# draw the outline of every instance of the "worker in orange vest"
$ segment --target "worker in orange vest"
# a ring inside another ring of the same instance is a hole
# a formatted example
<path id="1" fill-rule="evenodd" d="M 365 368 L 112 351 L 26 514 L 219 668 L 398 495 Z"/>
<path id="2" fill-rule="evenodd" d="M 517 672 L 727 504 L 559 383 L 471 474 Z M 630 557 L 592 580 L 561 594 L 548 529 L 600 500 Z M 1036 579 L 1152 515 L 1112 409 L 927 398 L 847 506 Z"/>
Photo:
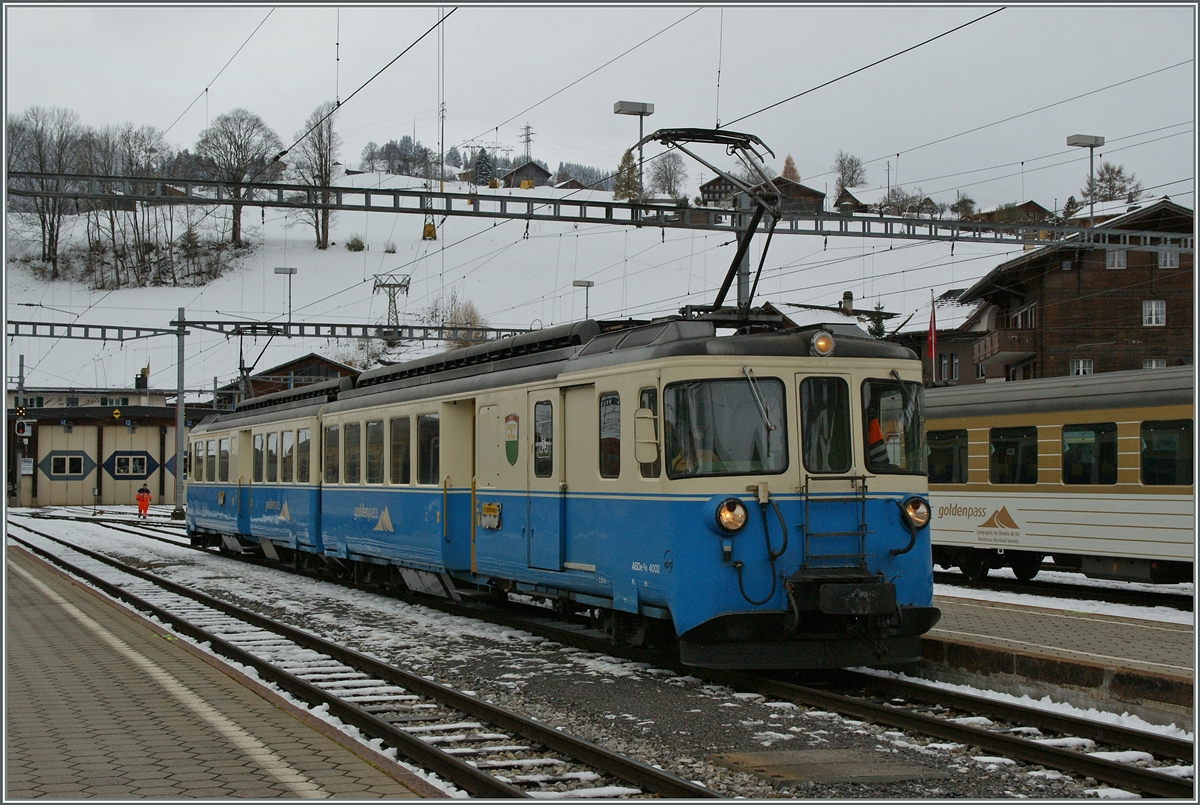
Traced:
<path id="1" fill-rule="evenodd" d="M 151 494 L 147 485 L 144 482 L 142 486 L 137 492 L 136 497 L 139 518 L 146 519 L 151 498 Z"/>
<path id="2" fill-rule="evenodd" d="M 880 425 L 877 412 L 872 410 L 869 414 L 867 443 L 868 447 L 867 464 L 873 468 L 890 468 L 890 462 L 883 434 Z"/>

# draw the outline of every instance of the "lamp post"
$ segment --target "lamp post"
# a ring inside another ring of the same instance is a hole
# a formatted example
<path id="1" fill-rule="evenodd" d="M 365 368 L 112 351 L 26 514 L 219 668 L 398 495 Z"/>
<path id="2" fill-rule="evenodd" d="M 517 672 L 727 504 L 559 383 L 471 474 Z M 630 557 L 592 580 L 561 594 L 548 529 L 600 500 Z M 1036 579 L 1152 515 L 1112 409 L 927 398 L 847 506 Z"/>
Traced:
<path id="1" fill-rule="evenodd" d="M 614 104 L 614 114 L 627 115 L 635 115 L 639 117 L 639 150 L 638 165 L 639 195 L 644 197 L 643 170 L 643 147 L 640 142 L 643 138 L 644 117 L 654 114 L 654 104 L 625 101 L 619 101 Z"/>
<path id="2" fill-rule="evenodd" d="M 288 275 L 288 324 L 290 325 L 292 321 L 292 281 L 291 277 L 297 273 L 296 267 L 274 267 L 274 273 L 278 275 Z"/>
<path id="3" fill-rule="evenodd" d="M 1096 190 L 1094 182 L 1094 149 L 1104 145 L 1104 137 L 1078 134 L 1067 137 L 1066 145 L 1074 147 L 1088 147 L 1090 152 L 1089 165 L 1089 191 L 1090 203 L 1089 226 L 1094 228 L 1094 206 Z"/>
<path id="4" fill-rule="evenodd" d="M 589 300 L 590 288 L 594 286 L 594 281 L 586 280 L 573 280 L 573 286 L 578 287 L 583 287 L 585 290 L 585 320 L 589 318 Z"/>

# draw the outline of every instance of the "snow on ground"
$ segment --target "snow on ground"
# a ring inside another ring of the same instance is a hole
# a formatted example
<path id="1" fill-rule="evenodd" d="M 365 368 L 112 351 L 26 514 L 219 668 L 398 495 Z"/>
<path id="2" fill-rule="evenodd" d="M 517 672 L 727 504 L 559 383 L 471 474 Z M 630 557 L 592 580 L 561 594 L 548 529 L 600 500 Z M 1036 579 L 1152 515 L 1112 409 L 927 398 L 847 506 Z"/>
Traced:
<path id="1" fill-rule="evenodd" d="M 688 680 L 661 669 L 574 649 L 568 649 L 523 631 L 448 614 L 404 602 L 303 577 L 281 574 L 273 569 L 246 565 L 214 555 L 195 565 L 196 554 L 185 546 L 175 547 L 78 521 L 55 521 L 52 529 L 30 522 L 31 527 L 53 532 L 82 546 L 117 556 L 143 555 L 152 551 L 163 558 L 155 568 L 164 576 L 185 585 L 229 590 L 240 599 L 294 612 L 332 628 L 339 627 L 341 609 L 354 606 L 374 611 L 370 627 L 352 629 L 355 639 L 365 639 L 382 648 L 401 646 L 419 662 L 424 657 L 442 661 L 477 650 L 480 643 L 495 646 L 500 652 L 517 645 L 551 647 L 585 673 L 607 683 L 638 672 L 666 678 L 667 683 Z M 933 686 L 1191 741 L 1194 733 L 1174 725 L 1153 725 L 1135 716 L 1082 709 L 1045 697 L 1038 699 L 919 679 L 891 671 L 857 669 Z M 955 595 L 1005 603 L 1113 615 L 1115 606 L 1095 601 L 1049 599 L 1032 596 L 955 589 Z M 524 663 L 509 681 L 516 687 L 540 673 L 536 663 Z M 105 506 L 105 515 L 136 517 L 136 508 L 132 506 Z M 55 510 L 10 509 L 20 522 L 35 511 L 46 514 Z M 1120 607 L 1121 617 L 1139 617 L 1138 607 Z M 166 519 L 171 507 L 155 506 L 151 514 Z M 728 691 L 731 703 L 741 700 L 736 693 Z M 1147 619 L 1161 619 L 1157 614 L 1140 614 Z M 1180 622 L 1191 623 L 1191 613 L 1179 613 L 1188 617 Z"/>
<path id="2" fill-rule="evenodd" d="M 273 274 L 276 267 L 297 268 L 291 282 L 293 321 L 377 324 L 387 320 L 387 295 L 372 292 L 376 273 L 411 274 L 410 293 L 399 298 L 401 323 L 418 323 L 432 304 L 453 294 L 476 305 L 491 327 L 535 328 L 581 320 L 587 307 L 593 319 L 648 318 L 676 313 L 682 305 L 711 303 L 736 249 L 731 233 L 621 226 L 457 217 L 436 218 L 437 240 L 422 240 L 422 215 L 339 211 L 333 218 L 330 249 L 317 251 L 311 229 L 294 213 L 246 206 L 241 218 L 250 247 L 233 270 L 204 287 L 156 287 L 101 291 L 73 282 L 44 283 L 13 262 L 6 262 L 6 311 L 13 320 L 167 328 L 182 306 L 188 319 L 287 320 L 289 278 Z M 770 301 L 801 323 L 842 319 L 835 314 L 786 307 L 788 302 L 836 306 L 845 291 L 852 291 L 859 309 L 882 303 L 898 326 L 928 303 L 930 292 L 966 287 L 1020 251 L 984 242 L 950 244 L 867 238 L 776 234 L 771 243 L 755 302 Z M 151 366 L 151 388 L 175 388 L 176 339 L 153 338 L 125 343 L 16 338 L 6 348 L 11 366 L 24 354 L 28 386 L 118 387 L 128 385 L 142 366 Z M 364 354 L 355 342 L 318 339 L 227 339 L 221 334 L 194 331 L 186 338 L 186 387 L 211 390 L 214 376 L 223 384 L 236 376 L 240 348 L 259 371 L 314 351 L 345 361 Z M 36 246 L 36 231 L 9 215 L 6 230 L 6 261 Z M 478 193 L 520 200 L 531 197 L 579 198 L 580 193 L 541 187 L 531 191 L 481 188 Z M 359 186 L 412 187 L 416 179 L 365 173 L 341 180 Z M 70 216 L 64 225 L 64 242 L 82 242 L 83 222 Z M 442 345 L 431 342 L 388 357 L 399 360 L 441 350 Z M 368 247 L 362 252 L 348 252 L 344 243 L 357 234 Z M 750 262 L 757 267 L 765 237 L 755 237 Z M 447 192 L 466 192 L 467 184 L 446 183 Z M 587 291 L 571 284 L 578 279 L 596 283 Z M 610 199 L 612 195 L 586 191 L 585 195 Z"/>

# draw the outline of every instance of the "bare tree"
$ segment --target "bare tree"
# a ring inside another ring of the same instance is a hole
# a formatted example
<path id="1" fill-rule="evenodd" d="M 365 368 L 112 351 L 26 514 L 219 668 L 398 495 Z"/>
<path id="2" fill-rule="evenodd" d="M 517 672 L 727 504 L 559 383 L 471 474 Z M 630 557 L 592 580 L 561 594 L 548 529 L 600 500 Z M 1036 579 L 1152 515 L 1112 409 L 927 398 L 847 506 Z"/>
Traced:
<path id="1" fill-rule="evenodd" d="M 835 198 L 839 196 L 844 188 L 858 187 L 866 184 L 866 170 L 864 164 L 859 158 L 839 150 L 832 169 L 837 175 L 835 186 Z"/>
<path id="2" fill-rule="evenodd" d="M 1142 184 L 1132 172 L 1126 174 L 1123 165 L 1116 166 L 1104 160 L 1093 180 L 1090 176 L 1086 186 L 1080 191 L 1082 199 L 1085 203 L 1093 200 L 1102 202 L 1124 200 L 1131 204 L 1143 194 Z"/>
<path id="3" fill-rule="evenodd" d="M 479 328 L 487 327 L 488 323 L 473 302 L 460 299 L 456 290 L 452 289 L 448 300 L 435 300 L 425 312 L 424 319 L 432 324 L 446 327 Z M 477 342 L 452 340 L 448 343 L 450 348 L 456 348 L 469 346 Z"/>
<path id="4" fill-rule="evenodd" d="M 247 200 L 247 190 L 241 184 L 253 181 L 275 181 L 282 171 L 283 165 L 276 159 L 283 147 L 278 135 L 256 115 L 241 107 L 216 118 L 210 127 L 202 132 L 196 148 L 201 164 L 210 178 L 230 183 L 226 189 L 234 200 L 232 207 L 232 243 L 236 246 L 242 245 L 240 219 L 243 200 Z"/>
<path id="5" fill-rule="evenodd" d="M 29 107 L 19 119 L 9 118 L 7 137 L 11 139 L 6 148 L 6 157 L 10 169 L 49 174 L 64 174 L 73 172 L 76 166 L 77 151 L 82 131 L 76 112 L 63 108 Z M 51 280 L 58 279 L 59 244 L 63 219 L 71 206 L 71 200 L 62 195 L 34 196 L 31 206 L 41 229 L 41 260 L 51 265 Z M 65 189 L 64 180 L 43 178 L 32 181 L 34 189 L 59 193 Z"/>
<path id="6" fill-rule="evenodd" d="M 321 188 L 314 199 L 324 206 L 304 209 L 304 214 L 314 228 L 317 249 L 328 249 L 331 212 L 328 206 L 332 200 L 331 193 L 328 189 L 334 178 L 334 164 L 338 159 L 342 142 L 341 138 L 334 129 L 334 114 L 338 105 L 328 100 L 315 109 L 296 136 L 300 138 L 297 146 L 290 152 L 293 159 L 292 169 L 299 183 Z"/>
<path id="7" fill-rule="evenodd" d="M 360 170 L 368 172 L 373 172 L 377 170 L 380 159 L 380 148 L 374 141 L 370 141 L 363 149 L 360 156 Z"/>
<path id="8" fill-rule="evenodd" d="M 670 151 L 660 156 L 652 162 L 650 187 L 653 192 L 661 192 L 673 198 L 685 197 L 684 183 L 687 181 L 688 175 L 684 160 L 678 152 Z"/>

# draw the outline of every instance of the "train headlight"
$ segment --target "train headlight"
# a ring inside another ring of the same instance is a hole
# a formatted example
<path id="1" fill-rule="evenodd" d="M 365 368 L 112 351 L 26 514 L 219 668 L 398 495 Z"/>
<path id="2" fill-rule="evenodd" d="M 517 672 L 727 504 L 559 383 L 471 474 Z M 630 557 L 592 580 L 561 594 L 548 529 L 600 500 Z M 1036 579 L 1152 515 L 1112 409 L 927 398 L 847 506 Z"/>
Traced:
<path id="1" fill-rule="evenodd" d="M 810 347 L 813 354 L 819 357 L 828 357 L 833 354 L 835 347 L 835 341 L 832 334 L 826 331 L 820 331 L 813 335 L 810 343 Z"/>
<path id="2" fill-rule="evenodd" d="M 735 498 L 729 498 L 719 504 L 716 511 L 716 522 L 720 529 L 727 533 L 736 533 L 744 527 L 748 519 L 747 509 L 741 501 Z"/>
<path id="3" fill-rule="evenodd" d="M 910 497 L 903 501 L 900 507 L 906 526 L 915 531 L 925 527 L 929 522 L 931 513 L 928 503 L 921 497 Z"/>

